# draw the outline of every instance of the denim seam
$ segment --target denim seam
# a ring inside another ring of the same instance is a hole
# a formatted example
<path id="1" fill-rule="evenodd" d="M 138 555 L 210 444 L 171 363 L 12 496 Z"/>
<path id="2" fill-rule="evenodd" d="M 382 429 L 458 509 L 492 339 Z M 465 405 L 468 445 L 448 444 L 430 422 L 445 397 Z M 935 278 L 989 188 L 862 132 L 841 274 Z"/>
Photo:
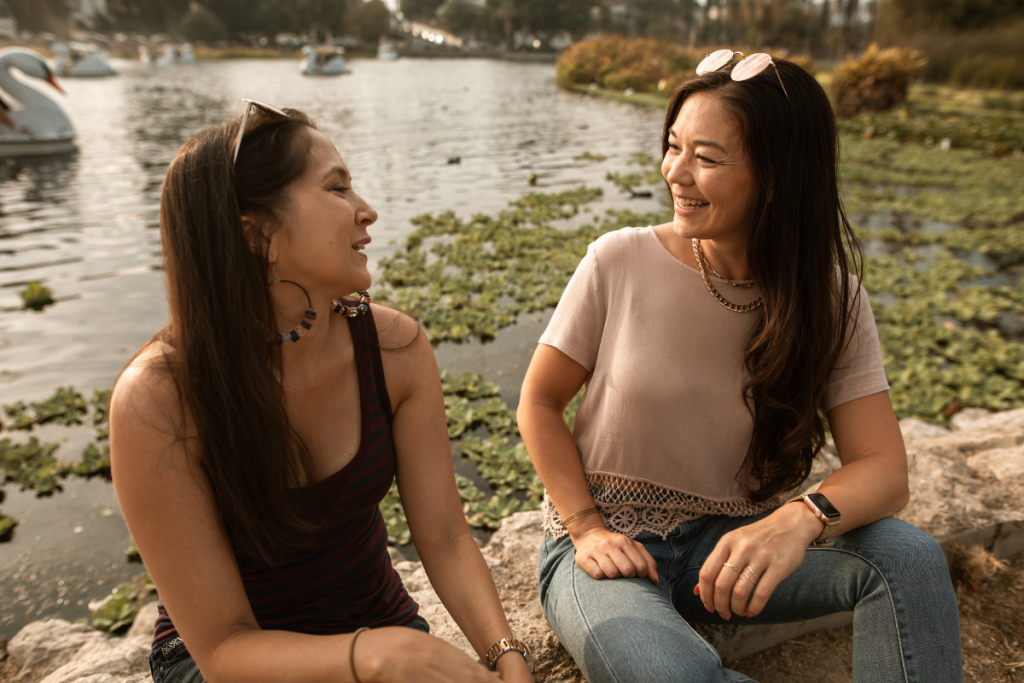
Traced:
<path id="1" fill-rule="evenodd" d="M 592 640 L 596 645 L 596 649 L 603 662 L 606 669 L 617 683 L 619 680 L 613 669 L 607 656 L 604 652 L 599 639 L 593 637 L 593 629 L 590 624 L 587 615 L 580 602 L 577 587 L 577 577 L 576 572 L 577 566 L 575 562 L 575 552 L 574 550 L 569 569 L 571 573 L 573 596 L 577 606 L 578 612 L 583 616 L 583 621 Z"/>
<path id="2" fill-rule="evenodd" d="M 892 607 L 894 622 L 901 662 L 904 674 L 904 682 L 909 683 L 909 675 L 906 668 L 906 655 L 903 648 L 901 630 L 896 608 L 896 604 L 892 594 L 888 579 L 875 563 L 859 554 L 848 550 L 837 548 L 808 548 L 808 551 L 815 552 L 838 552 L 848 554 L 857 558 L 863 561 L 873 568 L 879 574 L 886 589 Z"/>

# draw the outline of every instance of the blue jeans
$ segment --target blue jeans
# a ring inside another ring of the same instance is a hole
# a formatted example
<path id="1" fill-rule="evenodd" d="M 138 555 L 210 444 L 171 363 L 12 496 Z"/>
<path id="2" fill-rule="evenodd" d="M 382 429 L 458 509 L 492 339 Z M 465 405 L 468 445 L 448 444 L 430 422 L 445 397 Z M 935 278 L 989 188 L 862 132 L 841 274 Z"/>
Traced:
<path id="1" fill-rule="evenodd" d="M 770 514 L 747 517 L 706 516 L 680 525 L 665 539 L 645 531 L 637 537 L 657 562 L 660 582 L 656 585 L 645 578 L 594 579 L 575 564 L 575 550 L 569 537 L 544 539 L 540 556 L 540 595 L 544 613 L 557 636 L 591 683 L 706 683 L 728 681 L 751 682 L 749 676 L 724 668 L 717 652 L 688 623 L 735 623 L 766 624 L 798 621 L 846 611 L 853 611 L 853 681 L 868 683 L 942 683 L 963 681 L 958 608 L 943 552 L 934 540 L 916 527 L 895 519 L 883 519 L 835 538 L 833 548 L 809 548 L 801 566 L 777 587 L 761 614 L 753 618 L 736 616 L 729 622 L 707 612 L 694 592 L 701 566 L 724 534 Z"/>
<path id="2" fill-rule="evenodd" d="M 151 671 L 154 683 L 206 683 L 196 663 L 189 653 L 180 638 L 175 638 L 162 646 L 154 648 L 149 659 Z M 417 615 L 405 626 L 429 633 L 430 629 L 428 622 L 422 616 Z"/>

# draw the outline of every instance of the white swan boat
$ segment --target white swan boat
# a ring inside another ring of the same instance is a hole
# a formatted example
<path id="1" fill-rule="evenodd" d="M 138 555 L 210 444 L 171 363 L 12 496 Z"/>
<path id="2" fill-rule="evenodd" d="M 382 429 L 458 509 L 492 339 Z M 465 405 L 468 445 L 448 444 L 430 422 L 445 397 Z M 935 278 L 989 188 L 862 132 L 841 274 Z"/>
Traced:
<path id="1" fill-rule="evenodd" d="M 11 73 L 11 69 L 16 69 L 26 76 L 42 80 L 60 90 L 51 70 L 42 56 L 33 51 L 18 47 L 0 49 L 0 89 L 8 101 L 14 100 L 16 104 L 9 108 L 5 106 L 4 117 L 0 118 L 0 157 L 36 156 L 66 153 L 76 150 L 74 131 L 69 118 L 60 106 L 47 95 L 15 78 Z"/>
<path id="2" fill-rule="evenodd" d="M 63 77 L 100 77 L 116 75 L 116 71 L 111 67 L 109 60 L 109 54 L 105 51 L 85 43 L 56 43 L 50 48 L 56 58 L 53 70 L 56 75 Z"/>
<path id="3" fill-rule="evenodd" d="M 339 75 L 348 73 L 342 49 L 319 49 L 311 45 L 307 45 L 302 50 L 303 57 L 300 62 L 300 72 L 304 75 Z"/>

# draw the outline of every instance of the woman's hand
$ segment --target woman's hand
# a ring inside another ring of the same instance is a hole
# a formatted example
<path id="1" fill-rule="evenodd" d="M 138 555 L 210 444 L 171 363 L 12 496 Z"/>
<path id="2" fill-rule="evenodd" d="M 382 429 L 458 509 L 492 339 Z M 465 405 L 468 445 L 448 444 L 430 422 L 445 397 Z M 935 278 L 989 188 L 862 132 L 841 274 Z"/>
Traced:
<path id="1" fill-rule="evenodd" d="M 360 635 L 354 650 L 354 666 L 360 681 L 370 683 L 494 683 L 498 678 L 484 666 L 459 649 L 440 639 L 417 630 L 405 627 L 389 627 L 369 631 Z"/>
<path id="2" fill-rule="evenodd" d="M 656 562 L 643 545 L 624 535 L 610 531 L 598 517 L 595 521 L 583 517 L 573 522 L 573 526 L 582 526 L 587 523 L 586 528 L 572 529 L 571 536 L 576 551 L 575 558 L 576 564 L 594 579 L 648 577 L 653 583 L 658 584 L 658 575 Z"/>
<path id="3" fill-rule="evenodd" d="M 804 503 L 784 505 L 768 517 L 725 534 L 705 562 L 699 574 L 699 583 L 695 591 L 709 612 L 717 612 L 727 621 L 733 613 L 750 617 L 757 616 L 763 609 L 776 587 L 801 565 L 808 545 L 822 532 L 823 524 Z"/>

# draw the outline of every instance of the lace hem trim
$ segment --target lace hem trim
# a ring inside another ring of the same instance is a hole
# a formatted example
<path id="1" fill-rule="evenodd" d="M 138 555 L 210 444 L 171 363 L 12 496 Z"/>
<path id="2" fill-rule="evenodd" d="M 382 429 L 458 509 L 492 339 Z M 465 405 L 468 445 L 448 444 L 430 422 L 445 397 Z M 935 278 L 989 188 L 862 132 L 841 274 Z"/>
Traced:
<path id="1" fill-rule="evenodd" d="M 787 498 L 781 496 L 758 503 L 745 499 L 719 501 L 660 486 L 644 481 L 621 476 L 601 473 L 587 473 L 586 477 L 594 499 L 609 529 L 633 538 L 646 530 L 664 538 L 682 523 L 707 515 L 748 516 L 762 513 L 783 504 Z M 541 508 L 544 515 L 543 529 L 555 539 L 568 534 L 546 490 Z"/>

